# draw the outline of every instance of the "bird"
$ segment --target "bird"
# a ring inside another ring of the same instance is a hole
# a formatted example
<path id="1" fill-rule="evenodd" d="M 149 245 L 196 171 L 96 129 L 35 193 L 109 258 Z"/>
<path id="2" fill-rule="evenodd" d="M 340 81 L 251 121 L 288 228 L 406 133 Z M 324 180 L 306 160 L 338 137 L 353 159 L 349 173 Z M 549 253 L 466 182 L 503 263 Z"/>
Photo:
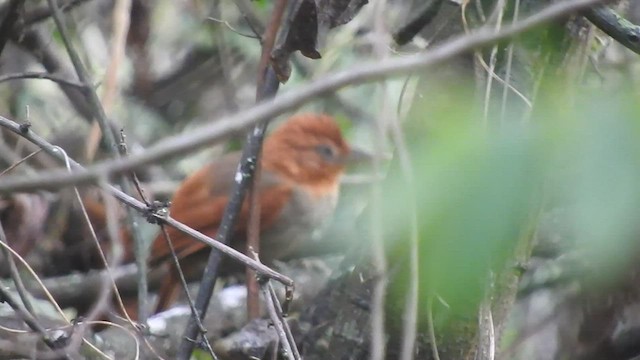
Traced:
<path id="1" fill-rule="evenodd" d="M 256 185 L 257 197 L 260 207 L 260 260 L 270 266 L 274 260 L 286 260 L 304 255 L 300 253 L 307 243 L 313 242 L 328 224 L 337 205 L 341 177 L 348 165 L 368 159 L 367 153 L 351 147 L 344 138 L 334 118 L 326 114 L 310 113 L 300 113 L 292 116 L 270 134 L 264 141 L 259 181 Z M 232 152 L 212 161 L 190 175 L 181 183 L 171 200 L 168 214 L 176 220 L 212 238 L 216 235 L 232 189 L 236 181 L 236 170 L 241 157 L 240 152 Z M 170 247 L 161 232 L 153 241 L 150 249 L 149 264 L 151 269 L 168 264 L 169 273 L 160 286 L 154 313 L 165 311 L 174 301 L 180 286 L 177 270 L 173 264 Z M 211 248 L 168 226 L 168 234 L 182 269 L 187 277 L 203 267 Z M 246 240 L 249 212 L 248 199 L 244 199 L 229 246 L 246 253 Z M 221 273 L 226 274 L 242 270 L 241 266 L 227 259 L 221 265 Z"/>

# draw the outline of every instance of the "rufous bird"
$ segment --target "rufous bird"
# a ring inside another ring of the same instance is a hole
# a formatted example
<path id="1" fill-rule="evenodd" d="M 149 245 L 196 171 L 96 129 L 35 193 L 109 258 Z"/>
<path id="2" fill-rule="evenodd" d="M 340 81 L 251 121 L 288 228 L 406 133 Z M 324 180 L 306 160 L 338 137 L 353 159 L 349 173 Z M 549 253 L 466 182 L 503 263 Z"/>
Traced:
<path id="1" fill-rule="evenodd" d="M 290 118 L 265 139 L 261 163 L 262 171 L 257 188 L 260 207 L 260 258 L 263 263 L 272 264 L 274 260 L 284 260 L 299 256 L 298 252 L 322 230 L 334 212 L 338 199 L 340 179 L 347 165 L 355 160 L 361 160 L 367 155 L 351 148 L 342 135 L 338 126 L 331 116 L 319 114 L 299 114 Z M 173 218 L 211 237 L 216 235 L 231 191 L 235 183 L 236 169 L 241 157 L 241 153 L 230 153 L 208 164 L 185 179 L 174 194 L 169 211 Z M 166 227 L 184 273 L 188 273 L 195 265 L 205 263 L 211 248 L 172 228 Z M 163 282 L 159 291 L 155 313 L 166 309 L 173 301 L 179 287 L 178 275 L 174 266 L 170 265 L 169 275 Z M 237 223 L 230 245 L 238 251 L 245 252 L 248 215 L 248 200 L 245 200 L 237 219 Z M 151 245 L 150 266 L 155 267 L 165 263 L 172 264 L 171 253 L 163 234 L 159 234 Z M 220 267 L 223 274 L 240 269 L 227 259 Z"/>

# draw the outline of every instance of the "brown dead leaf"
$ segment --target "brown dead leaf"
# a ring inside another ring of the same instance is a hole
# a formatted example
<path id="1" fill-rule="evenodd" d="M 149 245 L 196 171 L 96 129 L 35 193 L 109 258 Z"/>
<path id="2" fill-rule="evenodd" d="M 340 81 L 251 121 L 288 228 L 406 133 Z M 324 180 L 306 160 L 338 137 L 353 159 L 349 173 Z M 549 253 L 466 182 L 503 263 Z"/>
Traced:
<path id="1" fill-rule="evenodd" d="M 272 52 L 272 63 L 279 80 L 284 84 L 291 75 L 291 67 L 289 63 L 289 58 L 295 51 L 299 51 L 306 57 L 313 59 L 321 59 L 321 52 L 317 49 L 324 45 L 329 30 L 340 25 L 346 24 L 355 16 L 362 6 L 368 3 L 368 0 L 292 0 L 289 4 L 287 15 L 283 23 L 277 43 Z"/>

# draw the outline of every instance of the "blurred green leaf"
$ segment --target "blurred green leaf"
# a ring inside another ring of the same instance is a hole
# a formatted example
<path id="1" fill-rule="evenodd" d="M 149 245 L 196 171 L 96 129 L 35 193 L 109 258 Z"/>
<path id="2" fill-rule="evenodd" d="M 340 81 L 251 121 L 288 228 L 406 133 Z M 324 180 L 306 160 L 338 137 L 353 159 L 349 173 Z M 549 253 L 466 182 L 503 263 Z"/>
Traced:
<path id="1" fill-rule="evenodd" d="M 413 164 L 415 190 L 410 188 L 397 165 L 390 172 L 392 177 L 385 186 L 386 234 L 390 270 L 395 277 L 391 284 L 390 307 L 395 317 L 404 304 L 409 276 L 408 260 L 411 200 L 416 204 L 419 226 L 420 320 L 424 322 L 428 300 L 436 298 L 436 321 L 444 324 L 446 319 L 474 316 L 490 282 L 490 273 L 507 269 L 517 246 L 524 240 L 544 196 L 551 207 L 560 204 L 571 206 L 570 219 L 576 235 L 575 250 L 583 252 L 591 273 L 586 278 L 602 281 L 610 280 L 622 271 L 638 252 L 638 228 L 636 218 L 640 212 L 640 127 L 637 120 L 639 112 L 634 101 L 623 96 L 612 98 L 601 95 L 567 103 L 562 96 L 537 105 L 541 107 L 529 124 L 512 123 L 498 128 L 484 128 L 471 106 L 459 106 L 472 102 L 460 92 L 439 93 L 438 102 L 426 101 L 417 104 L 406 127 Z"/>

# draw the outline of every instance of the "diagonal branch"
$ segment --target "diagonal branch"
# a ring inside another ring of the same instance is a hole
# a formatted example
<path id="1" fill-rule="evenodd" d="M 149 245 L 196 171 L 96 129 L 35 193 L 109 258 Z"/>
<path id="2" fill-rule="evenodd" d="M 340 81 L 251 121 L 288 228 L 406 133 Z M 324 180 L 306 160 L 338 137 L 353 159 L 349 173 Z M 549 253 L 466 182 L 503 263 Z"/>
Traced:
<path id="1" fill-rule="evenodd" d="M 13 295 L 2 286 L 0 286 L 0 300 L 7 303 L 11 308 L 15 310 L 25 323 L 34 331 L 40 334 L 46 345 L 52 350 L 57 352 L 60 346 L 55 340 L 51 338 L 47 331 L 38 321 L 34 316 L 30 314 L 18 300 L 13 297 Z M 63 350 L 62 357 L 66 359 L 72 359 L 74 358 Z"/>
<path id="2" fill-rule="evenodd" d="M 618 14 L 612 9 L 606 6 L 597 6 L 584 11 L 584 15 L 588 20 L 605 33 L 621 44 L 637 54 L 640 54 L 640 26 L 632 23 Z"/>
<path id="3" fill-rule="evenodd" d="M 398 75 L 425 69 L 444 62 L 454 56 L 504 40 L 512 38 L 521 33 L 556 19 L 564 17 L 604 1 L 605 0 L 574 0 L 561 2 L 550 6 L 516 23 L 505 26 L 497 33 L 491 28 L 483 27 L 467 35 L 463 35 L 434 48 L 427 52 L 414 56 L 390 59 L 377 63 L 370 63 L 329 75 L 312 83 L 281 94 L 276 99 L 259 103 L 239 113 L 227 117 L 189 133 L 168 138 L 149 148 L 144 152 L 122 160 L 111 160 L 103 162 L 69 175 L 63 171 L 49 171 L 42 173 L 43 178 L 9 177 L 0 181 L 0 194 L 16 191 L 32 191 L 38 189 L 55 189 L 73 184 L 88 183 L 95 182 L 100 173 L 119 174 L 145 165 L 189 152 L 207 145 L 213 145 L 226 135 L 244 130 L 255 124 L 293 109 L 320 96 L 323 96 L 347 86 L 372 82 Z"/>
<path id="4" fill-rule="evenodd" d="M 226 206 L 221 223 L 216 236 L 223 244 L 228 244 L 233 234 L 237 216 L 244 202 L 246 193 L 255 181 L 254 177 L 261 152 L 262 146 L 268 123 L 269 117 L 265 117 L 262 122 L 256 124 L 252 130 L 248 132 L 240 164 L 236 172 L 236 178 L 241 179 L 236 184 Z M 269 58 L 286 4 L 286 0 L 279 0 L 273 11 L 272 22 L 268 28 L 263 44 L 263 56 L 261 60 L 257 90 L 257 97 L 259 101 L 274 97 L 279 87 L 279 82 L 273 69 L 269 64 Z M 213 250 L 209 256 L 197 297 L 196 302 L 196 307 L 201 318 L 205 316 L 215 285 L 219 266 L 221 259 L 221 253 Z M 190 319 L 185 330 L 185 334 L 177 354 L 177 359 L 189 359 L 195 342 L 189 340 L 197 337 L 198 329 L 194 313 Z M 255 210 L 256 206 L 252 206 L 254 221 L 257 214 Z"/>
<path id="5" fill-rule="evenodd" d="M 175 228 L 179 231 L 217 250 L 251 268 L 263 276 L 271 278 L 288 286 L 292 285 L 293 281 L 289 278 L 250 258 L 234 249 L 224 245 L 217 241 L 181 223 L 167 215 L 162 211 L 150 213 L 146 205 L 140 201 L 130 196 L 112 185 L 106 185 L 104 189 L 122 203 L 132 208 L 140 213 L 157 221 L 163 222 Z M 32 131 L 10 120 L 0 116 L 0 126 L 23 137 L 43 149 L 43 151 L 61 162 L 65 161 L 64 155 L 59 151 L 57 146 L 52 145 Z M 69 158 L 68 160 L 71 167 L 75 171 L 85 171 L 82 165 Z"/>
<path id="6" fill-rule="evenodd" d="M 66 27 L 62 19 L 62 12 L 55 0 L 47 0 L 51 9 L 53 18 L 55 22 L 63 42 L 80 82 L 87 86 L 88 90 L 86 96 L 92 111 L 95 119 L 98 123 L 103 132 L 103 136 L 109 148 L 109 150 L 114 157 L 119 157 L 116 140 L 114 132 L 110 128 L 106 113 L 96 92 L 91 85 L 90 77 L 79 56 L 71 43 Z"/>

